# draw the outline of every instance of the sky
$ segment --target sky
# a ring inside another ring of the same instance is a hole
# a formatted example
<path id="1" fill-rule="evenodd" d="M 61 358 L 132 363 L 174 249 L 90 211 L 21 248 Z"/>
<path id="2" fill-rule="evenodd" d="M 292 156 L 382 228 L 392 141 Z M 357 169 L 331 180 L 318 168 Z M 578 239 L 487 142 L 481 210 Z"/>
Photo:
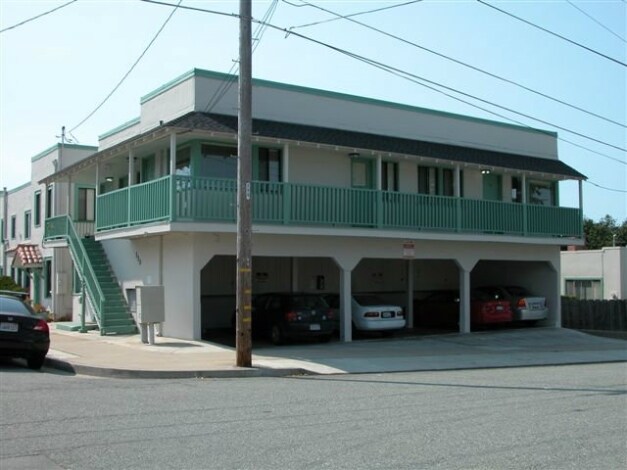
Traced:
<path id="1" fill-rule="evenodd" d="M 596 221 L 608 214 L 620 222 L 627 219 L 627 157 L 624 149 L 627 145 L 627 0 L 578 0 L 507 1 L 485 0 L 490 4 L 566 38 L 571 42 L 540 30 L 474 0 L 373 1 L 267 0 L 253 2 L 253 18 L 260 20 L 273 12 L 267 21 L 282 30 L 265 29 L 255 46 L 252 77 L 512 123 L 559 132 L 559 158 L 589 178 L 583 185 L 584 215 Z M 85 123 L 78 125 L 97 108 L 132 67 L 174 9 L 138 0 L 79 0 L 52 13 L 0 33 L 0 187 L 14 188 L 30 180 L 30 158 L 60 141 L 61 128 L 65 125 L 76 143 L 97 146 L 98 136 L 140 115 L 140 97 L 193 68 L 230 72 L 238 57 L 238 18 L 178 8 L 146 53 L 112 96 Z M 485 109 L 474 107 L 285 31 L 289 30 L 529 116 L 524 117 L 445 89 L 446 92 Z M 0 0 L 0 31 L 64 4 L 69 0 Z M 417 45 L 455 59 L 587 111 L 582 112 L 429 53 Z M 181 6 L 238 14 L 239 1 L 182 0 Z M 578 207 L 578 183 L 560 183 L 560 206 Z M 344 16 L 379 9 L 349 18 L 402 38 L 403 42 L 321 10 L 317 6 Z M 162 0 L 175 5 L 179 0 Z"/>

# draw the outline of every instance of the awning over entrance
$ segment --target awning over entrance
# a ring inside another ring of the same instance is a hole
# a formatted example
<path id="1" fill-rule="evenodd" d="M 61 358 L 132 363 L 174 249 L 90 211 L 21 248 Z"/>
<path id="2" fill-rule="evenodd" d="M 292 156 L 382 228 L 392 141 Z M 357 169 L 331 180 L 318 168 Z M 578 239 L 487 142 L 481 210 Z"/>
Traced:
<path id="1" fill-rule="evenodd" d="M 16 268 L 26 269 L 35 268 L 41 268 L 43 264 L 43 260 L 41 252 L 37 244 L 19 244 L 15 249 L 15 254 L 13 259 L 12 266 Z"/>

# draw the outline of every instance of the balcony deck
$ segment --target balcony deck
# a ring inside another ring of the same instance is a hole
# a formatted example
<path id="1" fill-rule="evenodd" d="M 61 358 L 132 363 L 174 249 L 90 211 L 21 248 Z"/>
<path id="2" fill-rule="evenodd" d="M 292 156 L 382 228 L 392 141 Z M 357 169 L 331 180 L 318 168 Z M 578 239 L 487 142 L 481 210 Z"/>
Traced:
<path id="1" fill-rule="evenodd" d="M 364 228 L 398 230 L 512 235 L 530 237 L 559 237 L 582 238 L 582 212 L 578 209 L 417 194 L 287 183 L 275 183 L 254 181 L 251 189 L 253 201 L 253 220 L 254 224 Z M 97 197 L 95 231 L 99 233 L 161 222 L 236 222 L 236 180 L 179 176 L 167 176 L 152 181 L 110 192 Z M 55 237 L 54 218 L 46 222 L 46 238 Z"/>

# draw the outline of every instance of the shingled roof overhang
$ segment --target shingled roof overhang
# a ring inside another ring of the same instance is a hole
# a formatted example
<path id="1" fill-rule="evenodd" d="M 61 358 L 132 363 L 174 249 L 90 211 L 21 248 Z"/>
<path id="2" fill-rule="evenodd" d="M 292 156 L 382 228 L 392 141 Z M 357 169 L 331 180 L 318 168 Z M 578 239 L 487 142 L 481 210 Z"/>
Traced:
<path id="1" fill-rule="evenodd" d="M 335 146 L 441 159 L 456 162 L 542 173 L 578 179 L 586 179 L 584 175 L 559 160 L 548 159 L 432 142 L 335 129 L 299 124 L 279 122 L 253 118 L 253 135 L 262 137 Z M 168 127 L 210 131 L 218 133 L 237 133 L 237 118 L 233 116 L 193 112 L 164 124 Z"/>
<path id="2" fill-rule="evenodd" d="M 465 163 L 493 168 L 499 168 L 552 175 L 563 178 L 586 179 L 584 175 L 559 160 L 542 158 L 440 143 L 431 142 L 323 127 L 258 119 L 253 119 L 252 131 L 255 137 L 324 145 L 371 151 L 436 159 L 453 163 Z M 170 131 L 200 131 L 233 136 L 237 135 L 237 117 L 233 116 L 196 112 L 191 112 L 144 133 L 126 140 L 93 155 L 41 180 L 42 185 L 59 179 L 93 165 L 98 161 L 112 157 L 127 149 L 149 141 L 164 138 Z"/>

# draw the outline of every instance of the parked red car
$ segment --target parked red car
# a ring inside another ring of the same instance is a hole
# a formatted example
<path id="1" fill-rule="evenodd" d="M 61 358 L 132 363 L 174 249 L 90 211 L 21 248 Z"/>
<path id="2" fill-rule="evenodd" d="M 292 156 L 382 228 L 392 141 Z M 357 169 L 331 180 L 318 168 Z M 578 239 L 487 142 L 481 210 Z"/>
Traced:
<path id="1" fill-rule="evenodd" d="M 414 312 L 416 320 L 416 326 L 436 327 L 454 329 L 459 329 L 459 309 L 460 301 L 459 292 L 455 290 L 444 290 L 442 291 L 435 291 L 428 295 L 424 299 L 416 301 L 414 305 Z M 471 325 L 476 326 L 513 322 L 513 316 L 509 301 L 504 299 L 490 291 L 479 288 L 471 290 Z"/>

